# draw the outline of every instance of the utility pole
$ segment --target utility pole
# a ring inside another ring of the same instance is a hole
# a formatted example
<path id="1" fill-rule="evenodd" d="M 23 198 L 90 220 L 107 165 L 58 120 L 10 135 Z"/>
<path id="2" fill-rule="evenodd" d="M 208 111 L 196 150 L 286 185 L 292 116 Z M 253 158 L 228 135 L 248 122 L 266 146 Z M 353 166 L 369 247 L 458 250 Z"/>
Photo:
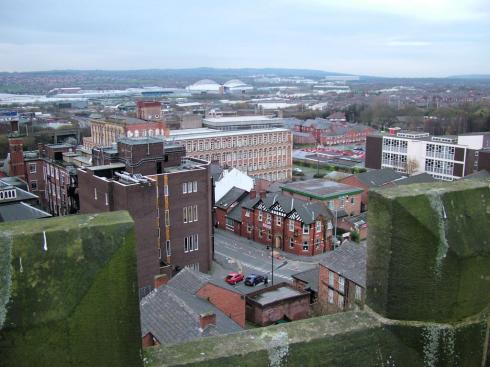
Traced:
<path id="1" fill-rule="evenodd" d="M 271 277 L 272 287 L 274 284 L 274 245 L 272 245 L 271 248 L 271 267 L 272 279 Z"/>

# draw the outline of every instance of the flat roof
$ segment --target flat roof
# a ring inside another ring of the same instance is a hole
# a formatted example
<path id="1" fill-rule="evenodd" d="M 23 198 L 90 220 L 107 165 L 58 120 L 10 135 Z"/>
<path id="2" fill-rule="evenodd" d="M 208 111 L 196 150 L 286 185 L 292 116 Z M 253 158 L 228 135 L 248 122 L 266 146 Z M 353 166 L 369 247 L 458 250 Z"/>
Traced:
<path id="1" fill-rule="evenodd" d="M 278 118 L 273 118 L 270 116 L 259 115 L 259 116 L 254 115 L 250 115 L 248 116 L 242 116 L 224 117 L 208 118 L 204 118 L 203 121 L 211 122 L 216 123 L 221 123 L 242 122 L 265 121 L 270 121 L 283 120 Z"/>
<path id="2" fill-rule="evenodd" d="M 294 297 L 303 295 L 305 294 L 289 286 L 285 286 L 277 288 L 270 290 L 266 290 L 262 292 L 250 297 L 254 301 L 263 306 L 279 301 L 288 299 Z"/>
<path id="3" fill-rule="evenodd" d="M 165 139 L 170 141 L 175 140 L 182 140 L 194 138 L 222 137 L 243 135 L 258 134 L 278 132 L 289 132 L 289 129 L 279 128 L 253 129 L 243 130 L 236 130 L 226 131 L 204 128 L 195 129 L 173 130 L 170 131 L 170 136 Z"/>
<path id="4" fill-rule="evenodd" d="M 102 170 L 109 169 L 120 168 L 124 168 L 127 166 L 123 163 L 111 163 L 113 164 L 103 165 L 94 166 L 82 167 L 85 169 L 92 171 Z"/>
<path id="5" fill-rule="evenodd" d="M 118 142 L 119 142 L 130 145 L 137 145 L 153 143 L 163 143 L 166 141 L 161 137 L 152 136 L 149 136 L 145 137 L 139 137 L 135 138 L 135 137 L 131 138 L 125 137 L 119 139 Z"/>
<path id="6" fill-rule="evenodd" d="M 341 183 L 323 179 L 311 179 L 313 180 L 300 181 L 279 186 L 285 191 L 301 194 L 301 195 L 314 198 L 321 200 L 332 199 L 341 196 L 361 193 L 363 190 L 359 188 Z"/>

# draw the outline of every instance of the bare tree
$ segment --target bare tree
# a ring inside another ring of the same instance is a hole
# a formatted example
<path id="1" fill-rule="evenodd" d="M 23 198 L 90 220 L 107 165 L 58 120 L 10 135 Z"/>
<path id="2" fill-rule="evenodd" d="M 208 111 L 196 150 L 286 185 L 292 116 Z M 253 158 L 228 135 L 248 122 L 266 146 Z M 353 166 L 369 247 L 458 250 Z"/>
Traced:
<path id="1" fill-rule="evenodd" d="M 416 159 L 410 158 L 408 158 L 406 164 L 406 172 L 410 175 L 414 174 L 419 168 L 419 164 Z"/>

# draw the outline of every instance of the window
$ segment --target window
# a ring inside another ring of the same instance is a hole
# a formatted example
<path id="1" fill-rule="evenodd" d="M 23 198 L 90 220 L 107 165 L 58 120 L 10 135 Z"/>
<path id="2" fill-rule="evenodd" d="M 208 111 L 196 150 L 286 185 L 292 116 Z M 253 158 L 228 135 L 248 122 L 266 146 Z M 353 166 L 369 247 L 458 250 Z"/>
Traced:
<path id="1" fill-rule="evenodd" d="M 245 215 L 246 217 L 250 217 L 250 210 L 246 209 L 245 211 Z"/>
<path id="2" fill-rule="evenodd" d="M 261 229 L 259 229 L 258 232 L 258 237 L 261 238 L 262 238 L 262 234 L 263 230 Z"/>
<path id="3" fill-rule="evenodd" d="M 289 220 L 288 224 L 289 230 L 290 232 L 294 232 L 295 223 L 294 220 L 290 219 Z"/>
<path id="4" fill-rule="evenodd" d="M 194 221 L 198 221 L 198 216 L 197 205 L 194 205 L 193 219 Z"/>
<path id="5" fill-rule="evenodd" d="M 109 198 L 108 193 L 105 193 L 105 205 L 108 206 L 109 204 Z"/>
<path id="6" fill-rule="evenodd" d="M 334 272 L 330 271 L 329 272 L 329 282 L 328 280 L 329 286 L 334 287 L 334 279 L 335 275 Z"/>
<path id="7" fill-rule="evenodd" d="M 333 290 L 329 288 L 328 291 L 328 303 L 332 304 L 334 303 L 333 299 L 334 294 Z"/>
<path id="8" fill-rule="evenodd" d="M 351 204 L 355 204 L 355 198 L 353 197 L 351 197 Z"/>
<path id="9" fill-rule="evenodd" d="M 328 208 L 329 210 L 333 210 L 334 208 L 334 201 L 328 201 Z"/>
<path id="10" fill-rule="evenodd" d="M 262 221 L 262 210 L 259 210 L 258 215 L 258 220 L 261 221 Z"/>
<path id="11" fill-rule="evenodd" d="M 164 185 L 164 196 L 169 196 L 169 194 L 168 185 Z"/>
<path id="12" fill-rule="evenodd" d="M 29 164 L 29 172 L 32 173 L 36 173 L 37 169 L 37 167 L 36 163 L 33 163 Z"/>
<path id="13" fill-rule="evenodd" d="M 94 188 L 94 200 L 97 200 L 97 190 L 98 189 Z"/>
<path id="14" fill-rule="evenodd" d="M 193 235 L 194 237 L 194 250 L 197 251 L 199 247 L 198 234 Z"/>
<path id="15" fill-rule="evenodd" d="M 267 239 L 270 240 L 272 239 L 272 234 L 270 230 L 268 230 L 267 233 Z"/>
<path id="16" fill-rule="evenodd" d="M 320 238 L 317 238 L 315 241 L 316 250 L 317 249 L 319 249 L 321 243 Z"/>
<path id="17" fill-rule="evenodd" d="M 170 226 L 169 211 L 167 208 L 165 211 L 165 224 L 166 226 Z"/>
<path id="18" fill-rule="evenodd" d="M 302 223 L 303 233 L 304 234 L 309 234 L 309 225 L 303 224 Z"/>
<path id="19" fill-rule="evenodd" d="M 266 222 L 267 224 L 271 224 L 271 219 L 272 221 L 271 214 L 268 213 L 266 217 Z"/>
<path id="20" fill-rule="evenodd" d="M 193 186 L 192 182 L 188 182 L 187 185 L 187 191 L 188 193 L 192 193 Z"/>
<path id="21" fill-rule="evenodd" d="M 277 226 L 281 226 L 282 224 L 282 217 L 278 216 L 276 216 L 276 222 Z"/>
<path id="22" fill-rule="evenodd" d="M 188 237 L 185 237 L 184 240 L 184 251 L 185 253 L 189 252 L 189 250 Z"/>
<path id="23" fill-rule="evenodd" d="M 316 230 L 317 234 L 319 232 L 321 232 L 321 221 L 316 221 Z"/>
<path id="24" fill-rule="evenodd" d="M 338 289 L 343 293 L 344 293 L 345 287 L 345 278 L 341 276 L 339 276 L 339 284 Z"/>
<path id="25" fill-rule="evenodd" d="M 182 190 L 183 194 L 186 194 L 187 192 L 187 183 L 183 183 L 182 186 Z"/>
<path id="26" fill-rule="evenodd" d="M 355 288 L 355 299 L 357 300 L 361 300 L 362 296 L 362 288 L 360 286 L 356 285 Z"/>
<path id="27" fill-rule="evenodd" d="M 190 252 L 194 251 L 194 238 L 192 235 L 188 237 L 189 250 Z"/>
<path id="28" fill-rule="evenodd" d="M 232 230 L 233 230 L 234 226 L 234 222 L 233 219 L 227 217 L 226 220 L 226 227 Z"/>
<path id="29" fill-rule="evenodd" d="M 37 184 L 37 180 L 32 180 L 31 183 L 31 191 L 36 191 L 38 188 Z"/>
<path id="30" fill-rule="evenodd" d="M 290 237 L 292 238 L 289 238 L 289 246 L 290 248 L 294 248 L 295 243 L 294 242 L 294 238 Z"/>
<path id="31" fill-rule="evenodd" d="M 303 244 L 303 251 L 308 251 L 309 247 L 308 241 L 304 241 Z"/>
<path id="32" fill-rule="evenodd" d="M 339 294 L 338 297 L 338 307 L 341 309 L 345 308 L 344 307 L 344 298 L 343 296 Z"/>
<path id="33" fill-rule="evenodd" d="M 197 192 L 197 181 L 193 181 L 193 192 Z"/>
<path id="34" fill-rule="evenodd" d="M 166 254 L 167 256 L 171 256 L 171 244 L 170 240 L 166 240 Z"/>
<path id="35" fill-rule="evenodd" d="M 251 233 L 252 231 L 252 226 L 249 224 L 247 224 L 247 233 Z"/>
<path id="36" fill-rule="evenodd" d="M 186 223 L 187 223 L 188 220 L 187 215 L 187 207 L 184 207 L 183 210 L 183 222 Z"/>

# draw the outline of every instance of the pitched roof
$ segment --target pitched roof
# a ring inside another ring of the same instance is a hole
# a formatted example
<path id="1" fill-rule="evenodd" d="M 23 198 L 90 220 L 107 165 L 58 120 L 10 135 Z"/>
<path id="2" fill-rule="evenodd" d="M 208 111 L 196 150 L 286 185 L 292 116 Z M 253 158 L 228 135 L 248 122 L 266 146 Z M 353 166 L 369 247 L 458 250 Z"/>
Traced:
<path id="1" fill-rule="evenodd" d="M 231 205 L 239 200 L 243 197 L 244 197 L 247 191 L 244 190 L 240 188 L 234 187 L 232 187 L 218 202 L 217 200 L 216 206 L 223 209 L 228 209 Z"/>
<path id="2" fill-rule="evenodd" d="M 353 242 L 349 242 L 342 245 L 336 249 L 326 254 L 326 257 L 320 264 L 365 288 L 366 286 L 366 244 L 357 244 Z"/>
<path id="3" fill-rule="evenodd" d="M 210 166 L 210 170 L 212 178 L 213 176 L 214 181 L 217 181 L 222 177 L 223 169 L 220 165 L 215 163 L 211 163 Z"/>
<path id="4" fill-rule="evenodd" d="M 227 217 L 233 219 L 234 221 L 241 222 L 242 220 L 241 213 L 242 215 L 241 209 L 243 208 L 239 205 L 236 205 L 227 215 Z"/>
<path id="5" fill-rule="evenodd" d="M 35 219 L 42 218 L 51 217 L 51 214 L 48 213 L 29 205 L 23 202 L 16 202 L 3 205 L 0 205 L 0 222 L 3 222 L 19 220 Z"/>
<path id="6" fill-rule="evenodd" d="M 144 336 L 150 332 L 161 344 L 168 343 L 176 343 L 193 340 L 202 337 L 231 333 L 241 331 L 242 328 L 217 308 L 208 302 L 199 298 L 194 295 L 168 285 L 165 285 L 153 291 L 140 301 L 141 335 Z M 211 325 L 202 330 L 200 327 L 199 318 L 201 314 L 214 313 L 216 316 L 216 325 Z"/>
<path id="7" fill-rule="evenodd" d="M 269 193 L 263 200 L 264 205 L 269 208 L 277 202 L 287 214 L 295 210 L 305 224 L 310 224 L 316 221 L 319 215 L 329 218 L 333 217 L 331 213 L 324 204 L 304 200 L 280 193 Z"/>
<path id="8" fill-rule="evenodd" d="M 319 269 L 317 265 L 315 268 L 291 275 L 292 277 L 306 283 L 306 285 L 305 289 L 309 288 L 314 291 L 318 292 Z"/>
<path id="9" fill-rule="evenodd" d="M 390 168 L 381 168 L 383 169 L 372 170 L 365 172 L 356 175 L 359 180 L 369 187 L 379 187 L 396 180 L 402 179 L 403 175 Z"/>
<path id="10" fill-rule="evenodd" d="M 178 289 L 185 291 L 191 294 L 195 294 L 202 286 L 209 282 L 211 277 L 208 275 L 200 272 L 194 271 L 188 268 L 183 269 L 169 280 L 167 284 Z"/>

